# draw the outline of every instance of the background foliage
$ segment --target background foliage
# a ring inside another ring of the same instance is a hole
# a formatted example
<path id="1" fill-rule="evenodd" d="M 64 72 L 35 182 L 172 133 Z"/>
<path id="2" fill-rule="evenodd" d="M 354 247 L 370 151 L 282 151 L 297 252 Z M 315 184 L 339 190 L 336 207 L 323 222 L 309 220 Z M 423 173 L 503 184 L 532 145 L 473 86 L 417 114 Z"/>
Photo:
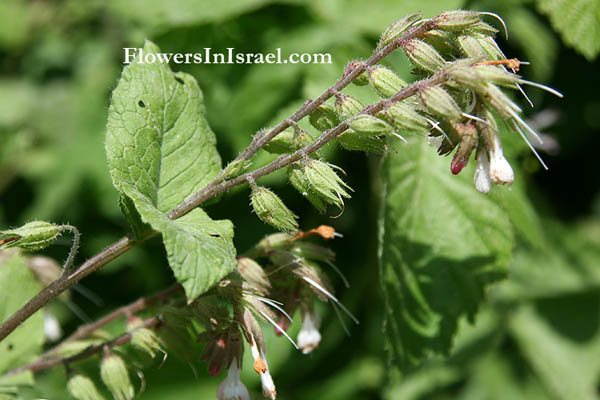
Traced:
<path id="1" fill-rule="evenodd" d="M 196 52 L 208 46 L 216 50 L 232 47 L 241 52 L 331 52 L 333 65 L 184 65 L 172 67 L 193 74 L 203 91 L 209 120 L 223 161 L 233 159 L 258 128 L 277 122 L 335 81 L 349 60 L 369 56 L 380 32 L 393 20 L 420 9 L 426 16 L 460 7 L 498 12 L 506 21 L 511 38 L 502 44 L 506 54 L 532 62 L 521 70 L 525 77 L 545 82 L 566 94 L 561 102 L 535 90 L 529 92 L 537 108 L 526 113 L 541 125 L 557 116 L 557 121 L 543 130 L 556 145 L 544 156 L 551 170 L 544 173 L 511 132 L 504 133 L 503 140 L 517 180 L 511 189 L 496 187 L 487 199 L 471 188 L 471 170 L 452 178 L 448 159 L 435 158 L 421 146 L 423 140 L 398 145 L 384 163 L 357 153 L 341 153 L 332 145 L 324 151 L 348 173 L 347 180 L 356 191 L 338 220 L 317 215 L 285 182 L 281 173 L 265 178 L 301 218 L 303 229 L 327 222 L 346 236 L 333 244 L 338 264 L 353 285 L 348 291 L 337 281 L 340 298 L 362 321 L 347 338 L 330 309 L 325 310 L 323 343 L 310 357 L 303 357 L 284 341 L 268 334 L 269 361 L 282 398 L 491 399 L 597 399 L 600 373 L 600 181 L 595 176 L 600 124 L 600 103 L 597 53 L 600 49 L 600 13 L 597 1 L 457 0 L 413 1 L 373 0 L 366 6 L 362 0 L 313 0 L 151 1 L 5 0 L 0 3 L 0 227 L 17 226 L 33 219 L 69 222 L 83 231 L 81 261 L 121 236 L 127 227 L 118 207 L 118 193 L 111 185 L 104 149 L 104 133 L 110 94 L 122 69 L 123 47 L 141 47 L 146 37 L 166 52 Z M 173 279 L 160 243 L 155 239 L 123 255 L 86 280 L 66 298 L 52 305 L 67 332 L 119 305 L 166 287 Z M 142 399 L 213 397 L 220 379 L 209 378 L 204 365 L 195 360 L 198 378 L 185 363 L 172 356 L 160 370 L 155 366 L 146 370 L 148 385 Z M 250 214 L 246 192 L 231 191 L 209 210 L 211 218 L 233 220 L 236 246 L 242 252 L 271 230 Z M 64 370 L 58 368 L 40 375 L 24 398 L 64 398 Z M 0 276 L 0 304 L 9 306 L 5 293 L 29 298 L 36 287 L 15 289 Z M 22 357 L 41 343 L 40 317 L 23 328 L 35 332 Z M 410 80 L 408 64 L 400 53 L 386 61 Z M 392 272 L 413 279 L 412 287 L 390 287 Z M 66 240 L 45 253 L 62 261 L 70 244 Z M 478 268 L 491 252 L 505 254 L 496 267 Z M 381 248 L 383 273 L 378 270 L 377 239 L 379 234 L 395 245 Z M 468 226 L 473 220 L 489 222 L 489 229 L 474 235 Z M 243 378 L 258 395 L 258 379 L 247 366 Z M 399 329 L 386 340 L 381 330 L 386 312 L 382 282 L 388 303 L 387 331 Z M 393 314 L 400 304 L 409 304 L 414 316 Z M 407 342 L 420 354 L 401 355 L 397 349 Z M 394 364 L 407 370 L 387 369 L 389 354 L 395 354 Z M 369 94 L 352 87 L 349 91 L 367 102 Z M 509 277 L 485 290 L 482 285 L 505 276 Z M 387 230 L 379 232 L 376 224 L 380 214 Z M 415 358 L 430 354 L 426 362 L 416 367 Z M 6 266 L 17 269 L 19 260 L 12 260 Z M 260 163 L 271 157 L 261 153 Z M 444 276 L 433 275 L 443 267 Z M 0 371 L 7 368 L 2 357 Z M 388 196 L 380 198 L 385 186 Z"/>

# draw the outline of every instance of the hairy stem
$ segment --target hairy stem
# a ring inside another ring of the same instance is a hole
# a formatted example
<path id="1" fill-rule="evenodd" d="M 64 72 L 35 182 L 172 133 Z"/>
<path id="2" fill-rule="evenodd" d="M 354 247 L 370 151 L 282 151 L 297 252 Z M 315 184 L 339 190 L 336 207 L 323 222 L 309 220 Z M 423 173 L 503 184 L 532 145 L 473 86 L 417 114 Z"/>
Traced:
<path id="1" fill-rule="evenodd" d="M 146 240 L 156 233 L 151 233 L 142 238 L 123 237 L 85 262 L 73 272 L 60 278 L 48 286 L 0 325 L 0 341 L 7 337 L 11 332 L 34 313 L 85 277 L 92 273 L 141 242 Z M 370 66 L 374 65 L 408 40 L 415 38 L 434 28 L 433 19 L 412 28 L 383 48 L 375 50 L 374 54 L 363 63 L 358 63 L 346 70 L 341 78 L 334 85 L 327 89 L 316 99 L 306 103 L 290 117 L 262 135 L 255 136 L 249 146 L 234 160 L 249 160 L 254 154 L 274 137 L 292 124 L 307 116 L 335 93 L 343 89 Z M 264 167 L 223 182 L 223 172 L 205 187 L 185 200 L 179 205 L 167 213 L 168 218 L 176 219 L 186 214 L 204 202 L 236 186 L 244 184 L 250 179 L 256 179 L 287 166 L 316 151 L 348 129 L 346 122 L 342 122 L 337 126 L 324 132 L 311 144 L 291 154 L 283 155 Z M 392 97 L 365 108 L 362 113 L 375 114 L 393 102 L 408 98 L 417 92 L 422 86 L 440 83 L 448 78 L 443 70 L 428 78 L 411 84 Z"/>
<path id="2" fill-rule="evenodd" d="M 67 273 L 71 268 L 79 248 L 80 242 L 80 233 L 78 229 L 74 226 L 70 225 L 63 225 L 59 228 L 63 231 L 70 231 L 73 235 L 73 242 L 68 256 L 63 266 L 62 276 L 69 274 Z"/>
<path id="3" fill-rule="evenodd" d="M 161 323 L 160 317 L 155 316 L 144 320 L 139 326 L 123 334 L 112 340 L 95 345 L 93 345 L 74 355 L 67 357 L 45 358 L 40 357 L 39 359 L 29 364 L 8 372 L 4 375 L 15 375 L 26 371 L 37 372 L 59 365 L 63 365 L 82 360 L 99 353 L 108 348 L 112 348 L 126 344 L 130 342 L 132 338 L 132 334 L 136 331 L 143 328 L 153 328 Z"/>
<path id="4" fill-rule="evenodd" d="M 52 357 L 56 354 L 67 344 L 78 340 L 85 339 L 104 326 L 121 317 L 127 317 L 147 308 L 157 303 L 162 302 L 173 295 L 183 291 L 182 286 L 177 283 L 151 296 L 139 298 L 133 302 L 118 308 L 94 322 L 81 326 L 71 335 L 30 363 L 13 370 L 7 372 L 3 375 L 14 375 L 27 370 L 34 372 L 49 368 L 57 364 L 77 361 L 90 356 L 98 352 L 98 350 L 89 353 L 87 349 L 71 357 Z M 125 342 L 121 343 L 116 343 L 108 347 L 113 347 L 122 344 L 127 343 L 129 339 Z M 124 336 L 123 334 L 119 338 L 101 345 L 110 344 Z M 132 331 L 125 333 L 125 335 L 132 333 Z"/>

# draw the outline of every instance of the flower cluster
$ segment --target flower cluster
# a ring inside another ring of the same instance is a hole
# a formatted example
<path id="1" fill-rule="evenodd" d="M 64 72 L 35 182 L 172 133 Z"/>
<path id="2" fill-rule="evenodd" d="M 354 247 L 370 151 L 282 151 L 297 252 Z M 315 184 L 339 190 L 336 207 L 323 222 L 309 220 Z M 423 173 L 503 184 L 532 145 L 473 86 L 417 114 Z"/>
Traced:
<path id="1" fill-rule="evenodd" d="M 335 309 L 342 308 L 353 320 L 357 321 L 335 296 L 331 285 L 322 265 L 326 265 L 341 274 L 333 263 L 335 256 L 330 249 L 307 240 L 311 235 L 332 238 L 336 235 L 332 227 L 322 226 L 314 230 L 294 234 L 280 233 L 267 236 L 238 260 L 237 270 L 226 278 L 212 291 L 191 304 L 192 316 L 209 329 L 198 335 L 198 341 L 206 343 L 201 358 L 207 362 L 209 373 L 215 377 L 225 368 L 228 376 L 219 384 L 218 395 L 219 400 L 249 399 L 248 391 L 240 379 L 240 371 L 244 350 L 243 341 L 247 343 L 254 361 L 254 371 L 260 375 L 263 395 L 269 399 L 275 399 L 277 393 L 267 360 L 267 352 L 260 321 L 270 323 L 278 334 L 286 337 L 294 347 L 307 354 L 317 348 L 322 338 L 319 331 L 320 317 L 315 306 L 316 299 L 331 303 Z M 302 325 L 295 342 L 287 332 L 297 310 L 301 313 Z M 217 299 L 227 300 L 219 306 Z"/>

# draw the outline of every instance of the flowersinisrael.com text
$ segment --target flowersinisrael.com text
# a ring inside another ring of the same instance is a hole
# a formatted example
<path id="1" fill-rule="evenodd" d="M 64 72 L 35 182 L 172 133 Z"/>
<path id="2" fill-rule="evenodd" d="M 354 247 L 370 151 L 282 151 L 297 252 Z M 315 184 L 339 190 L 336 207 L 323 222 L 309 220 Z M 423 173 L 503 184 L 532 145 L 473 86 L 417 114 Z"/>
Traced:
<path id="1" fill-rule="evenodd" d="M 332 64 L 331 54 L 327 53 L 292 53 L 288 55 L 283 54 L 280 48 L 270 53 L 236 53 L 234 48 L 228 48 L 223 52 L 213 52 L 211 48 L 203 48 L 204 52 L 190 53 L 144 53 L 142 48 L 124 48 L 124 64 L 128 64 L 134 61 L 142 64 L 147 63 L 202 64 L 309 64 Z"/>

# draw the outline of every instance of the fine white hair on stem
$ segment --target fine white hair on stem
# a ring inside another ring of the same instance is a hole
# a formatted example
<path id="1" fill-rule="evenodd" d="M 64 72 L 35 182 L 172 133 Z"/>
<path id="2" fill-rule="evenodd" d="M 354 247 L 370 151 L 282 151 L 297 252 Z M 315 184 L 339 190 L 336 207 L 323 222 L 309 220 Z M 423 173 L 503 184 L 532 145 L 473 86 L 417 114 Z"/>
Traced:
<path id="1" fill-rule="evenodd" d="M 564 98 L 563 94 L 556 90 L 552 88 L 542 84 L 535 82 L 530 81 L 523 79 L 519 79 L 519 83 L 538 88 L 554 95 L 558 97 L 559 98 Z"/>
<path id="2" fill-rule="evenodd" d="M 296 349 L 298 351 L 298 347 L 291 337 L 274 321 L 270 318 L 267 314 L 260 310 L 257 310 L 266 320 L 274 326 L 277 331 L 278 331 L 288 339 Z"/>
<path id="3" fill-rule="evenodd" d="M 498 15 L 494 13 L 490 12 L 480 12 L 480 15 L 487 15 L 495 18 L 501 23 L 503 27 L 505 32 L 505 37 L 507 41 L 508 39 L 508 30 L 506 25 L 503 19 Z"/>
<path id="4" fill-rule="evenodd" d="M 514 127 L 523 139 L 539 161 L 545 170 L 548 170 L 548 168 L 538 153 L 529 141 L 524 133 L 520 128 L 516 122 L 512 122 Z"/>
<path id="5" fill-rule="evenodd" d="M 359 324 L 359 321 L 336 297 L 320 285 L 313 280 L 307 277 L 303 277 L 303 279 L 325 295 L 339 306 L 356 324 Z"/>
<path id="6" fill-rule="evenodd" d="M 326 260 L 326 263 L 339 275 L 343 282 L 347 289 L 348 288 L 351 287 L 350 286 L 348 281 L 345 276 L 337 266 L 332 262 L 328 260 Z"/>

